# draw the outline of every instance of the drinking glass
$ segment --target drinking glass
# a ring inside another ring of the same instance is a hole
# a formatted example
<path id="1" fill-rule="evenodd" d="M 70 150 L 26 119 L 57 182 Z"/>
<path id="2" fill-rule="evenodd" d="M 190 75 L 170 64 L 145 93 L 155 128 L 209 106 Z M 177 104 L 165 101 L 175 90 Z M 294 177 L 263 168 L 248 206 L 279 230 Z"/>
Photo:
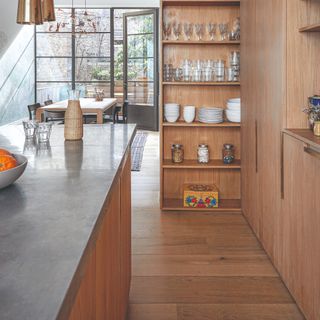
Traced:
<path id="1" fill-rule="evenodd" d="M 181 68 L 176 68 L 173 73 L 174 75 L 174 80 L 177 81 L 181 81 L 183 76 L 183 72 Z"/>
<path id="2" fill-rule="evenodd" d="M 193 24 L 191 23 L 184 23 L 184 32 L 187 39 L 188 40 L 190 40 L 192 36 L 193 32 Z"/>
<path id="3" fill-rule="evenodd" d="M 52 122 L 41 122 L 43 123 L 39 123 L 36 132 L 37 138 L 39 143 L 45 143 L 49 141 L 52 129 Z"/>
<path id="4" fill-rule="evenodd" d="M 200 24 L 196 23 L 194 27 L 195 27 L 195 32 L 197 36 L 199 42 L 200 41 L 201 41 L 203 37 L 204 29 L 204 24 Z"/>
<path id="5" fill-rule="evenodd" d="M 172 81 L 173 77 L 173 65 L 171 64 L 165 64 L 164 66 L 163 73 L 164 73 L 163 75 L 164 81 L 168 82 Z"/>
<path id="6" fill-rule="evenodd" d="M 38 122 L 33 120 L 29 120 L 31 121 L 23 121 L 23 126 L 25 134 L 26 139 L 34 139 L 36 131 L 38 126 Z"/>
<path id="7" fill-rule="evenodd" d="M 213 79 L 213 69 L 211 67 L 207 67 L 204 69 L 203 76 L 203 80 L 206 82 L 211 82 Z"/>
<path id="8" fill-rule="evenodd" d="M 216 35 L 217 25 L 216 23 L 209 23 L 207 26 L 208 32 L 210 36 L 211 41 L 214 41 L 216 39 Z"/>
<path id="9" fill-rule="evenodd" d="M 175 40 L 179 40 L 180 34 L 181 36 L 182 28 L 180 23 L 176 23 L 174 24 L 173 25 L 173 33 L 175 37 Z"/>
<path id="10" fill-rule="evenodd" d="M 228 24 L 224 23 L 220 23 L 219 25 L 220 37 L 221 41 L 225 41 L 227 39 L 228 29 Z"/>
<path id="11" fill-rule="evenodd" d="M 164 22 L 163 25 L 163 29 L 165 40 L 168 40 L 171 33 L 171 23 L 169 22 Z"/>
<path id="12" fill-rule="evenodd" d="M 195 69 L 193 73 L 193 81 L 197 82 L 201 82 L 202 80 L 202 70 L 200 69 Z"/>

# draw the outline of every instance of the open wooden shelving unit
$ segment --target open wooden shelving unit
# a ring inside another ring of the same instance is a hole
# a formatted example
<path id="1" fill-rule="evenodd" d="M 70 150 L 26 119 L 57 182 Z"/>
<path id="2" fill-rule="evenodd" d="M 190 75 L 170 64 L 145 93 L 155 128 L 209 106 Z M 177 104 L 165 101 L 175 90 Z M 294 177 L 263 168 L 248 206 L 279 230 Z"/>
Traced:
<path id="1" fill-rule="evenodd" d="M 163 82 L 163 65 L 170 62 L 176 67 L 185 59 L 197 60 L 220 59 L 228 61 L 228 56 L 231 51 L 240 50 L 240 41 L 211 41 L 206 33 L 204 40 L 199 41 L 193 38 L 187 42 L 181 34 L 181 39 L 177 40 L 170 39 L 161 41 L 161 74 L 160 85 L 161 157 L 161 209 L 167 211 L 178 211 L 241 212 L 240 178 L 241 174 L 240 145 L 240 138 L 241 124 L 228 122 L 217 124 L 206 124 L 196 121 L 190 124 L 184 122 L 182 116 L 177 123 L 169 123 L 164 120 L 163 111 L 163 104 L 173 102 L 178 103 L 182 106 L 194 104 L 197 108 L 203 106 L 214 106 L 225 107 L 228 99 L 240 96 L 240 82 Z M 191 0 L 161 0 L 161 27 L 164 20 L 175 21 L 181 23 L 187 22 L 208 24 L 210 22 L 220 23 L 227 22 L 231 23 L 235 19 L 240 16 L 240 1 L 232 1 L 226 0 L 222 1 L 208 0 L 203 1 Z M 183 187 L 184 183 L 192 183 L 215 184 L 220 191 L 219 208 L 215 209 L 208 209 L 184 208 L 183 203 Z M 222 149 L 224 143 L 230 143 L 236 146 L 236 161 L 230 165 L 224 164 L 222 160 Z M 184 145 L 185 159 L 182 164 L 173 164 L 171 160 L 171 144 L 180 143 Z M 197 146 L 204 143 L 209 145 L 211 161 L 205 165 L 197 163 Z"/>

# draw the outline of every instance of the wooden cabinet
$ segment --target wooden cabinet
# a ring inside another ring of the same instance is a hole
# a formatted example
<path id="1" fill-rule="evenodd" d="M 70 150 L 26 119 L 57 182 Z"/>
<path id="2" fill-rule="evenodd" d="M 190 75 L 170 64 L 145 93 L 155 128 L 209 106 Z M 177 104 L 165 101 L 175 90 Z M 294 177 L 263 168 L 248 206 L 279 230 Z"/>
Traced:
<path id="1" fill-rule="evenodd" d="M 131 276 L 131 174 L 130 153 L 128 153 L 124 164 L 120 174 L 113 186 L 109 196 L 105 204 L 103 212 L 94 232 L 96 236 L 88 243 L 93 243 L 86 250 L 76 274 L 81 280 L 79 284 L 79 289 L 75 294 L 75 298 L 74 302 L 70 301 L 71 309 L 69 320 L 125 320 L 127 311 Z"/>
<path id="2" fill-rule="evenodd" d="M 220 207 L 209 211 L 241 211 L 241 194 L 240 190 L 241 164 L 240 155 L 241 151 L 240 134 L 240 123 L 225 122 L 220 124 L 203 124 L 197 120 L 190 124 L 183 122 L 183 106 L 194 105 L 198 109 L 204 106 L 226 108 L 227 99 L 240 97 L 240 82 L 202 82 L 164 81 L 161 75 L 161 97 L 160 101 L 161 107 L 161 206 L 162 210 L 195 210 L 194 208 L 186 209 L 183 205 L 183 187 L 184 183 L 216 184 L 220 192 Z M 178 41 L 172 35 L 170 39 L 161 41 L 162 64 L 172 64 L 174 68 L 180 67 L 185 59 L 194 60 L 211 60 L 224 59 L 229 66 L 228 59 L 230 51 L 239 51 L 240 41 L 210 41 L 206 26 L 210 23 L 232 23 L 240 14 L 240 1 L 234 1 L 226 0 L 222 1 L 214 0 L 199 1 L 195 0 L 180 1 L 162 0 L 161 14 L 162 22 L 181 23 L 183 29 L 183 23 L 204 24 L 206 29 L 202 40 L 198 41 L 194 32 L 190 41 L 185 40 L 183 32 Z M 181 106 L 179 122 L 174 123 L 165 122 L 163 109 L 164 103 L 177 103 Z M 222 148 L 225 143 L 232 143 L 236 149 L 236 165 L 224 165 L 222 159 Z M 185 153 L 185 162 L 180 165 L 171 165 L 171 144 L 183 144 Z M 199 144 L 208 144 L 210 152 L 210 163 L 206 165 L 199 165 L 197 161 L 197 149 Z"/>
<path id="3" fill-rule="evenodd" d="M 241 50 L 241 67 L 243 71 L 241 80 L 242 84 L 241 93 L 242 125 L 241 137 L 242 153 L 241 157 L 242 161 L 241 186 L 242 210 L 257 236 L 260 236 L 260 219 L 259 200 L 258 167 L 258 139 L 257 106 L 256 101 L 258 95 L 256 91 L 257 84 L 256 83 L 256 30 L 256 0 L 241 0 L 241 16 L 247 19 L 242 19 L 241 24 L 242 31 L 241 39 L 242 43 Z"/>
<path id="4" fill-rule="evenodd" d="M 280 222 L 281 228 L 279 270 L 286 284 L 306 316 L 309 320 L 316 320 L 320 319 L 320 253 L 319 247 L 320 241 L 320 200 L 319 196 L 320 184 L 319 174 L 320 170 L 320 146 L 317 151 L 303 142 L 285 134 L 284 137 L 284 199 L 282 203 L 283 207 Z"/>
<path id="5" fill-rule="evenodd" d="M 281 191 L 280 187 L 281 173 L 281 134 L 285 112 L 286 97 L 284 93 L 286 85 L 285 81 L 286 67 L 285 59 L 286 49 L 285 26 L 285 1 L 244 0 L 241 5 L 242 29 L 241 63 L 242 77 L 241 95 L 243 104 L 242 117 L 242 187 L 243 211 L 269 255 L 274 258 L 276 250 L 276 244 L 277 220 L 279 215 L 281 203 Z"/>

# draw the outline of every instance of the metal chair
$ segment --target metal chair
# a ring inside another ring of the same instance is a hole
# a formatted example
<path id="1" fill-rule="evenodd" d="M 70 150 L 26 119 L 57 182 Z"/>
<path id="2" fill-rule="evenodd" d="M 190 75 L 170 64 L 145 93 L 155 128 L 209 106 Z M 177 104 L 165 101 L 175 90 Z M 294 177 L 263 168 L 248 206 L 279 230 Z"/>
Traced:
<path id="1" fill-rule="evenodd" d="M 48 100 L 44 102 L 44 105 L 47 106 L 53 104 L 53 101 L 52 100 Z"/>
<path id="2" fill-rule="evenodd" d="M 127 100 L 125 100 L 122 107 L 120 106 L 116 106 L 113 115 L 113 119 L 114 123 L 121 123 L 126 124 L 128 119 L 128 111 L 129 101 Z"/>
<path id="3" fill-rule="evenodd" d="M 37 104 L 28 105 L 29 119 L 30 120 L 36 120 L 36 110 L 41 107 L 40 103 L 35 103 Z"/>
<path id="4" fill-rule="evenodd" d="M 44 120 L 45 122 L 49 122 L 62 121 L 63 124 L 64 122 L 65 111 L 57 111 L 45 110 L 44 113 Z M 53 101 L 50 99 L 49 99 L 43 103 L 45 104 L 43 105 L 48 106 L 53 104 Z"/>

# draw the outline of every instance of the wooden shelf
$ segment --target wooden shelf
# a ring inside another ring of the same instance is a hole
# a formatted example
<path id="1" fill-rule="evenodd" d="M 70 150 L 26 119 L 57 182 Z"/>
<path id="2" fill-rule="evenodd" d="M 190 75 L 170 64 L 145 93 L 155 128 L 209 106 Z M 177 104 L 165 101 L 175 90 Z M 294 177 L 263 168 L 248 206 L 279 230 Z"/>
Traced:
<path id="1" fill-rule="evenodd" d="M 319 24 L 315 24 L 303 27 L 299 29 L 299 32 L 320 32 L 320 22 Z"/>
<path id="2" fill-rule="evenodd" d="M 163 39 L 162 44 L 177 45 L 240 45 L 240 41 L 228 41 L 230 40 L 224 41 L 205 41 L 189 40 L 191 41 L 183 40 L 164 40 Z"/>
<path id="3" fill-rule="evenodd" d="M 240 82 L 182 82 L 184 81 L 178 82 L 165 82 L 161 83 L 164 85 L 177 86 L 240 86 Z"/>
<path id="4" fill-rule="evenodd" d="M 176 6 L 205 6 L 239 6 L 240 4 L 240 0 L 213 0 L 167 0 L 163 0 L 162 2 L 164 6 L 169 6 L 167 5 Z"/>
<path id="5" fill-rule="evenodd" d="M 212 160 L 207 164 L 200 164 L 195 160 L 184 160 L 184 162 L 180 164 L 175 164 L 170 160 L 164 160 L 163 162 L 163 166 L 161 166 L 165 169 L 217 169 L 241 169 L 241 160 L 235 160 L 235 162 L 231 164 L 227 165 L 228 164 L 224 164 L 222 160 Z"/>
<path id="6" fill-rule="evenodd" d="M 241 200 L 237 199 L 223 199 L 219 200 L 219 208 L 204 209 L 196 208 L 187 208 L 183 207 L 183 200 L 181 199 L 164 199 L 163 203 L 163 207 L 162 209 L 166 211 L 200 211 L 221 212 L 241 212 Z"/>
<path id="7" fill-rule="evenodd" d="M 178 121 L 180 122 L 171 123 L 167 122 L 163 122 L 163 126 L 166 127 L 221 127 L 219 128 L 223 127 L 228 128 L 228 127 L 237 128 L 241 127 L 241 124 L 239 123 L 228 122 L 224 122 L 216 124 L 211 124 L 201 123 L 197 121 L 192 123 L 187 123 L 183 121 Z"/>

